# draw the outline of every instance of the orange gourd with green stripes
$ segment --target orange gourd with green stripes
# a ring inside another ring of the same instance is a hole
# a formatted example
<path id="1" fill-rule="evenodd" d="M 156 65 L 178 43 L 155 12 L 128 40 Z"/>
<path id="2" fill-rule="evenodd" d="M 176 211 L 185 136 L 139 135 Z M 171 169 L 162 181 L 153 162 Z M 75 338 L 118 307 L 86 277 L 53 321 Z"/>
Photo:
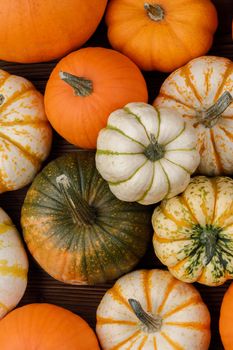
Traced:
<path id="1" fill-rule="evenodd" d="M 22 243 L 19 234 L 11 220 L 7 214 L 0 208 L 0 319 L 8 312 L 16 306 L 22 297 L 25 291 L 27 284 L 28 260 Z"/>
<path id="2" fill-rule="evenodd" d="M 233 179 L 226 177 L 209 178 L 202 176 L 198 176 L 193 178 L 184 193 L 179 196 L 173 198 L 162 202 L 160 206 L 155 209 L 152 219 L 152 223 L 155 231 L 153 241 L 156 254 L 163 264 L 167 265 L 171 273 L 177 278 L 185 282 L 191 283 L 196 281 L 203 284 L 211 286 L 216 286 L 222 284 L 228 279 L 233 278 Z"/>
<path id="3" fill-rule="evenodd" d="M 201 160 L 198 171 L 201 174 L 213 176 L 214 175 L 233 174 L 233 93 L 233 62 L 225 58 L 208 56 L 204 56 L 193 60 L 173 73 L 166 79 L 161 88 L 158 98 L 154 101 L 154 105 L 158 107 L 168 107 L 179 112 L 186 120 L 190 121 L 196 129 L 198 136 L 198 149 L 201 156 Z"/>
<path id="4" fill-rule="evenodd" d="M 110 191 L 108 185 L 99 174 L 95 166 L 95 152 L 81 150 L 65 156 L 60 157 L 48 164 L 36 178 L 27 193 L 22 210 L 21 222 L 25 241 L 31 253 L 38 263 L 53 277 L 64 282 L 74 284 L 96 284 L 115 279 L 131 270 L 145 253 L 150 236 L 151 224 L 151 208 L 134 203 L 127 203 L 119 201 Z"/>
<path id="5" fill-rule="evenodd" d="M 115 284 L 104 296 L 97 310 L 97 333 L 103 350 L 172 350 L 207 350 L 210 342 L 210 316 L 207 307 L 203 302 L 199 293 L 192 285 L 186 284 L 174 278 L 169 271 L 156 270 L 138 270 L 121 277 Z"/>
<path id="6" fill-rule="evenodd" d="M 42 161 L 47 157 L 50 150 L 52 134 L 51 129 L 47 120 L 44 109 L 43 97 L 28 80 L 18 76 L 12 75 L 2 70 L 0 70 L 0 166 L 0 193 L 3 192 L 18 189 L 30 183 L 41 166 Z"/>

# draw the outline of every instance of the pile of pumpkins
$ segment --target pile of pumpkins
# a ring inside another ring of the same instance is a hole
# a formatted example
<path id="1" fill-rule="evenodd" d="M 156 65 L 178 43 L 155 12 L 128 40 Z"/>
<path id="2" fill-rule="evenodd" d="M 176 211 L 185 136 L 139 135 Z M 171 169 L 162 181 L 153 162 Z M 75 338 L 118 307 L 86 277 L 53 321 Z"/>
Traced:
<path id="1" fill-rule="evenodd" d="M 55 279 L 72 284 L 96 284 L 118 279 L 112 288 L 106 292 L 97 310 L 97 335 L 103 350 L 170 350 L 207 350 L 210 343 L 210 314 L 199 293 L 191 283 L 196 282 L 215 287 L 233 278 L 233 180 L 227 176 L 233 174 L 233 62 L 223 57 L 204 56 L 211 47 L 218 22 L 216 9 L 210 0 L 161 0 L 157 3 L 138 0 L 102 0 L 67 0 L 57 4 L 56 0 L 38 1 L 0 1 L 0 60 L 24 63 L 44 62 L 62 57 L 50 75 L 43 97 L 27 79 L 0 70 L 0 193 L 16 190 L 32 183 L 26 195 L 21 214 L 23 236 L 30 253 L 42 268 Z M 11 311 L 21 299 L 27 286 L 28 260 L 19 234 L 8 215 L 0 208 L 0 350 L 42 349 L 47 350 L 99 350 L 97 338 L 85 321 L 63 308 L 47 304 L 31 304 Z M 226 350 L 233 350 L 233 337 L 226 325 L 233 322 L 233 283 L 224 297 L 220 320 L 220 333 Z M 50 152 L 52 141 L 52 127 L 70 143 L 85 149 L 54 159 L 38 173 Z M 170 72 L 153 104 L 149 106 L 146 83 L 140 70 Z M 138 270 L 131 272 L 145 253 L 151 238 L 151 220 L 154 229 L 153 244 L 156 255 L 169 270 Z M 84 44 L 95 31 L 107 6 L 106 19 L 109 41 L 113 48 L 86 47 L 70 53 Z"/>

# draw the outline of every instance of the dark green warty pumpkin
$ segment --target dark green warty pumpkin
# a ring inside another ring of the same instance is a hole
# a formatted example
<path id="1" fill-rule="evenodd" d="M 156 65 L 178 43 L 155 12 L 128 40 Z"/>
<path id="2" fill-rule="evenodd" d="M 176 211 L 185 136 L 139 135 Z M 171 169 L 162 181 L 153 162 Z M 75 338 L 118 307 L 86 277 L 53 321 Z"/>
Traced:
<path id="1" fill-rule="evenodd" d="M 26 196 L 22 211 L 21 223 L 25 240 L 32 255 L 45 271 L 58 280 L 73 284 L 93 284 L 105 282 L 116 278 L 132 269 L 144 254 L 150 237 L 150 225 L 151 213 L 150 208 L 134 203 L 122 202 L 113 196 L 107 184 L 101 177 L 95 167 L 95 156 L 93 152 L 80 151 L 59 158 L 49 163 L 36 178 L 30 188 Z"/>

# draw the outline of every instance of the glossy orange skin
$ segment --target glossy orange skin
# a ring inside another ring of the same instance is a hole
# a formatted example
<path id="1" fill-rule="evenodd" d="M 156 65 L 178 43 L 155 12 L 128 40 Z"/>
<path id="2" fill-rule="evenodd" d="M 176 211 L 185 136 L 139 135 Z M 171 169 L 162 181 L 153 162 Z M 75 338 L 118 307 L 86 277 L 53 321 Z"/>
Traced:
<path id="1" fill-rule="evenodd" d="M 231 283 L 230 287 L 229 287 L 224 296 L 222 303 L 220 312 L 219 329 L 221 337 L 224 347 L 225 350 L 233 350 L 233 335 L 232 331 L 233 317 L 233 283 Z"/>
<path id="2" fill-rule="evenodd" d="M 27 63 L 47 61 L 60 57 L 77 48 L 87 41 L 96 29 L 103 15 L 108 0 L 67 0 L 63 1 L 51 0 L 0 0 L 0 59 L 14 62 Z"/>
<path id="3" fill-rule="evenodd" d="M 218 22 L 216 9 L 210 0 L 160 0 L 156 1 L 148 0 L 110 0 L 109 4 L 107 8 L 106 20 L 108 27 L 108 37 L 113 48 L 123 53 L 129 57 L 143 70 L 157 70 L 165 72 L 170 72 L 183 65 L 193 58 L 203 55 L 210 49 L 213 41 L 213 35 L 216 30 Z M 165 15 L 164 19 L 157 21 L 151 19 L 144 8 L 146 2 L 150 4 L 158 4 L 163 8 Z"/>
<path id="4" fill-rule="evenodd" d="M 69 142 L 82 148 L 96 149 L 96 142 L 99 131 L 106 126 L 110 113 L 130 102 L 147 102 L 148 98 L 148 94 L 146 84 L 141 72 L 135 64 L 127 57 L 113 50 L 102 48 L 92 48 L 88 47 L 77 51 L 70 54 L 59 62 L 53 71 L 47 83 L 45 94 L 45 108 L 47 116 L 54 129 Z M 93 85 L 93 92 L 88 96 L 78 96 L 74 94 L 73 88 L 61 79 L 59 75 L 60 71 L 67 72 L 79 77 L 84 77 L 92 81 Z"/>
<path id="5" fill-rule="evenodd" d="M 87 323 L 82 318 L 63 308 L 50 304 L 30 304 L 17 309 L 8 314 L 0 323 L 0 338 L 1 350 L 58 350 L 100 350 L 97 339 L 94 333 Z"/>

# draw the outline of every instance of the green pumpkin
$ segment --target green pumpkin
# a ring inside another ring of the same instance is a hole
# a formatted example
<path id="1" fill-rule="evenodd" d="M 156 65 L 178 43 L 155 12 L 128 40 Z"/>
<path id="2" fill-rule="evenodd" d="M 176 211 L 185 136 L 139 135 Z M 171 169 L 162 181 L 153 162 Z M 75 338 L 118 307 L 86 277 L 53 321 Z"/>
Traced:
<path id="1" fill-rule="evenodd" d="M 73 284 L 93 284 L 105 282 L 116 278 L 131 270 L 145 253 L 150 236 L 150 225 L 151 213 L 150 208 L 134 203 L 120 202 L 110 191 L 107 183 L 101 177 L 95 168 L 95 152 L 80 151 L 59 158 L 49 163 L 36 178 L 27 193 L 22 210 L 21 222 L 25 241 L 32 255 L 45 271 L 58 280 Z"/>

